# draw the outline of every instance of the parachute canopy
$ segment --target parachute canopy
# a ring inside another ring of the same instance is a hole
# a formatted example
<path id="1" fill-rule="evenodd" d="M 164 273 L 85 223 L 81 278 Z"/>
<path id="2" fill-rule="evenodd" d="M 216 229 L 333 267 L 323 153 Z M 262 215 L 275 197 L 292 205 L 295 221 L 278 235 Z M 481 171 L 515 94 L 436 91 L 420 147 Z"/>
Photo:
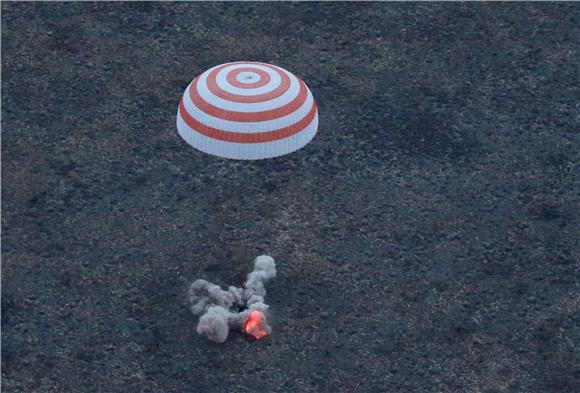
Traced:
<path id="1" fill-rule="evenodd" d="M 234 62 L 216 66 L 206 71 L 194 79 L 186 89 L 180 101 L 177 113 L 177 127 L 179 135 L 189 144 L 201 151 L 224 158 L 252 160 L 270 158 L 286 154 L 302 148 L 315 136 L 318 126 L 318 112 L 316 103 L 307 85 L 299 78 L 282 68 L 274 65 L 256 62 Z"/>

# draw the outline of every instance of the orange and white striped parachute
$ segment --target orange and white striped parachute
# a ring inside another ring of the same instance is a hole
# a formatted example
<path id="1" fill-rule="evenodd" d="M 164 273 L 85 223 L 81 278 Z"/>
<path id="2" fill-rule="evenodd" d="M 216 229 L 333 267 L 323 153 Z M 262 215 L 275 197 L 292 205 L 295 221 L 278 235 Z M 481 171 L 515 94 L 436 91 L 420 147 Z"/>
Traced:
<path id="1" fill-rule="evenodd" d="M 224 158 L 252 160 L 276 157 L 298 150 L 310 142 L 317 132 L 318 124 L 318 112 L 316 103 L 309 89 L 303 81 L 283 68 L 269 64 L 256 62 L 234 62 L 216 66 L 206 71 L 194 79 L 185 91 L 180 101 L 177 116 L 177 128 L 180 135 L 186 142 L 201 151 Z"/>

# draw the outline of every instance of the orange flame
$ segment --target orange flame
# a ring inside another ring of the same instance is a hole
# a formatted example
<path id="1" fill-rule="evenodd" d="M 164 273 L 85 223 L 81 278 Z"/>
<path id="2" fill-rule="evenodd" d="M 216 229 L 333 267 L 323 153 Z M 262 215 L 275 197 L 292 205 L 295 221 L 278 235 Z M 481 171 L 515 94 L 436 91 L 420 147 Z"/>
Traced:
<path id="1" fill-rule="evenodd" d="M 244 331 L 248 334 L 258 339 L 259 339 L 269 334 L 270 330 L 266 322 L 266 318 L 263 312 L 256 310 L 252 310 L 244 324 Z"/>

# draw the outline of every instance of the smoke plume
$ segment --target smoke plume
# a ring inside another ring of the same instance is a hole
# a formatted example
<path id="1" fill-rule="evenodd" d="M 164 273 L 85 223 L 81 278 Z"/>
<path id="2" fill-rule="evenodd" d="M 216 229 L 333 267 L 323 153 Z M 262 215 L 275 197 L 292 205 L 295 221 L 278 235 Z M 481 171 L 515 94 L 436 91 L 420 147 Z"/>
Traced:
<path id="1" fill-rule="evenodd" d="M 199 279 L 192 284 L 188 292 L 188 297 L 193 315 L 201 315 L 197 327 L 197 333 L 206 335 L 211 340 L 218 343 L 225 342 L 230 331 L 235 329 L 242 330 L 258 339 L 270 333 L 271 329 L 267 322 L 267 315 L 268 305 L 263 301 L 266 294 L 264 283 L 276 276 L 276 271 L 274 259 L 265 255 L 256 257 L 254 264 L 254 270 L 248 276 L 243 288 L 239 288 L 231 286 L 226 290 L 205 280 Z"/>

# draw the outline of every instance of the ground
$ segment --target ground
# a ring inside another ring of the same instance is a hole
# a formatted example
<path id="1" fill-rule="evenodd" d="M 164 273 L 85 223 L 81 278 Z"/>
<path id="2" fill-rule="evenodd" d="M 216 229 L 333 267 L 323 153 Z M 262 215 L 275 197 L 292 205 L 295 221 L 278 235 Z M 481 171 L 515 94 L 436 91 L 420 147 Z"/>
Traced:
<path id="1" fill-rule="evenodd" d="M 580 3 L 20 3 L 2 2 L 2 386 L 4 392 L 179 392 L 335 392 L 580 392 L 580 72 Z M 321 111 L 318 136 L 302 150 L 279 158 L 250 162 L 221 159 L 191 149 L 176 133 L 175 120 L 179 96 L 193 78 L 211 66 L 240 59 L 275 63 L 302 77 L 310 87 Z M 227 286 L 242 283 L 254 257 L 269 253 L 277 260 L 279 276 L 267 286 L 274 319 L 274 334 L 257 342 L 238 332 L 221 346 L 195 333 L 196 320 L 184 300 L 188 285 L 198 277 Z"/>

